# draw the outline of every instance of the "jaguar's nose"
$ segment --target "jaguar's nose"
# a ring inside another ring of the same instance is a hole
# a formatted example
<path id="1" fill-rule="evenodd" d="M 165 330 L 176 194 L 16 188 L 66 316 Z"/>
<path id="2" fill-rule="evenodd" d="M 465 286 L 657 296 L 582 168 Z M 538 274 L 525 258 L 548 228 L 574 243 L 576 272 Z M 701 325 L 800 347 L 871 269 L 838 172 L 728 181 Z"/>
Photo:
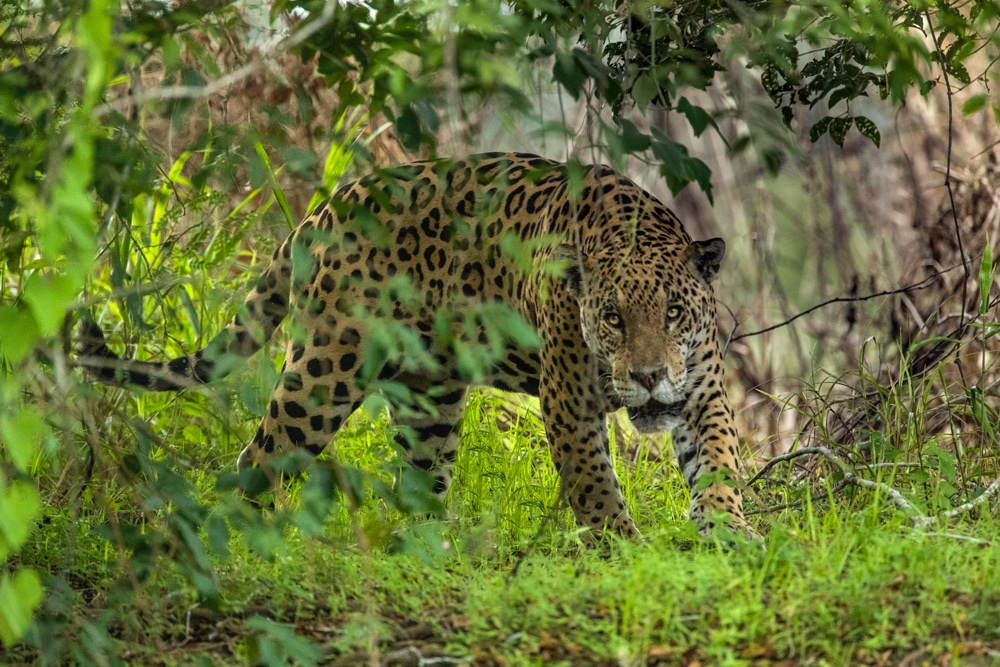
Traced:
<path id="1" fill-rule="evenodd" d="M 630 371 L 630 375 L 634 381 L 649 391 L 652 391 L 666 376 L 666 369 L 658 369 L 651 372 L 647 371 Z"/>

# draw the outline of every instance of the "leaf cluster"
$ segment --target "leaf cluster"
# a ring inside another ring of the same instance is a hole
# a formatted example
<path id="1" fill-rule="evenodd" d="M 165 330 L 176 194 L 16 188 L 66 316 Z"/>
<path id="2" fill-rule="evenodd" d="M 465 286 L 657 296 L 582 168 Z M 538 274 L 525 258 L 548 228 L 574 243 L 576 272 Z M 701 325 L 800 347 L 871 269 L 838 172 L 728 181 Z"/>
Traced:
<path id="1" fill-rule="evenodd" d="M 653 132 L 639 132 L 626 120 L 631 107 L 643 114 L 656 107 L 685 116 L 696 137 L 709 127 L 716 129 L 715 114 L 690 103 L 690 90 L 707 90 L 717 84 L 717 75 L 729 68 L 745 66 L 758 75 L 761 83 L 790 129 L 797 114 L 810 123 L 809 136 L 813 142 L 826 135 L 841 146 L 852 127 L 878 146 L 882 137 L 875 122 L 851 106 L 872 95 L 899 105 L 914 88 L 924 96 L 941 81 L 967 85 L 987 82 L 987 72 L 970 76 L 966 64 L 975 53 L 997 54 L 1000 50 L 996 27 L 1000 5 L 990 0 L 978 0 L 970 4 L 941 0 L 927 4 L 842 2 L 830 0 L 814 0 L 804 3 L 758 2 L 632 3 L 625 12 L 619 5 L 580 3 L 543 4 L 524 0 L 513 4 L 515 11 L 530 17 L 537 46 L 528 51 L 530 60 L 552 60 L 553 78 L 572 96 L 590 95 L 610 107 L 615 125 L 608 134 L 618 134 L 625 139 L 609 146 L 613 155 L 652 151 L 673 193 L 694 181 L 711 197 L 708 167 L 679 153 Z M 987 95 L 976 95 L 963 110 L 970 114 L 987 105 Z M 733 151 L 747 147 L 754 137 L 732 138 Z M 782 155 L 764 155 L 766 163 L 776 170 L 784 160 Z M 827 114 L 813 120 L 802 112 L 818 106 Z"/>

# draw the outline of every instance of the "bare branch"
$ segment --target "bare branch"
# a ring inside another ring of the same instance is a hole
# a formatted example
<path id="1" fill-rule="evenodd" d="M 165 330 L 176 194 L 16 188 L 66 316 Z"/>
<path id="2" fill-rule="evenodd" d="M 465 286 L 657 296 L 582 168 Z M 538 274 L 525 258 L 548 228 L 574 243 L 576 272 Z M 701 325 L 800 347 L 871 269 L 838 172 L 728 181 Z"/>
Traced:
<path id="1" fill-rule="evenodd" d="M 763 478 L 772 469 L 779 463 L 795 459 L 803 456 L 812 455 L 819 455 L 823 453 L 822 450 L 827 448 L 815 447 L 813 448 L 806 448 L 787 453 L 770 459 L 765 464 L 753 477 L 746 482 L 747 487 L 751 485 Z"/>
<path id="2" fill-rule="evenodd" d="M 801 506 L 804 502 L 804 500 L 796 500 L 796 501 L 780 505 L 773 506 L 757 510 L 754 510 L 745 512 L 745 516 L 751 516 L 776 512 Z M 839 493 L 847 484 L 847 482 L 843 481 L 832 489 L 831 494 Z"/>
<path id="3" fill-rule="evenodd" d="M 955 533 L 939 532 L 919 531 L 919 534 L 923 536 L 934 537 L 940 537 L 970 542 L 979 545 L 987 545 L 991 543 L 981 539 Z"/>
<path id="4" fill-rule="evenodd" d="M 991 496 L 995 495 L 1000 488 L 1000 477 L 997 477 L 984 491 L 981 495 L 972 500 L 942 514 L 942 518 L 952 518 L 960 514 L 970 510 L 989 499 Z"/>
<path id="5" fill-rule="evenodd" d="M 865 301 L 876 298 L 917 291 L 928 287 L 932 281 L 947 271 L 942 271 L 929 276 L 919 282 L 901 288 L 874 293 L 862 296 L 838 297 L 832 298 L 815 305 L 779 323 L 751 332 L 732 337 L 732 341 L 763 334 L 785 326 L 796 320 L 817 310 L 832 304 Z"/>
<path id="6" fill-rule="evenodd" d="M 911 503 L 897 490 L 883 483 L 874 481 L 859 477 L 847 469 L 845 464 L 841 462 L 842 470 L 845 481 L 867 489 L 884 493 L 900 508 L 914 515 L 912 519 L 917 525 L 925 521 L 932 522 L 934 519 L 918 513 L 917 508 Z M 830 456 L 839 461 L 833 453 L 829 452 Z M 824 458 L 829 458 L 825 453 Z"/>
<path id="7" fill-rule="evenodd" d="M 956 266 L 948 269 L 936 272 L 915 283 L 900 288 L 859 296 L 837 297 L 829 299 L 813 306 L 779 323 L 754 331 L 731 337 L 731 342 L 754 336 L 761 335 L 785 326 L 800 318 L 824 307 L 837 303 L 843 303 L 860 302 L 882 297 L 922 290 L 926 288 L 940 276 L 960 267 Z"/>
<path id="8" fill-rule="evenodd" d="M 838 467 L 842 473 L 844 482 L 867 489 L 883 493 L 899 507 L 910 514 L 915 527 L 920 528 L 927 528 L 937 523 L 939 519 L 950 519 L 970 510 L 985 502 L 1000 491 L 1000 477 L 994 480 L 981 495 L 970 501 L 943 513 L 939 516 L 929 516 L 923 514 L 897 490 L 886 484 L 860 477 L 839 457 L 830 449 L 823 445 L 799 450 L 770 459 L 759 472 L 746 482 L 747 486 L 754 484 L 772 470 L 777 464 L 805 456 L 820 456 Z M 895 465 L 900 466 L 909 464 L 900 463 Z"/>
<path id="9" fill-rule="evenodd" d="M 953 99 L 954 91 L 951 86 L 948 67 L 942 47 L 942 43 L 938 38 L 929 11 L 925 10 L 928 28 L 935 46 L 937 56 L 947 91 L 948 121 L 946 162 L 945 180 L 944 184 L 948 192 L 957 244 L 964 272 L 965 282 L 963 286 L 963 309 L 966 302 L 967 283 L 970 276 L 969 260 L 966 256 L 957 216 L 957 212 L 951 180 L 951 166 L 953 150 L 954 128 Z"/>
<path id="10" fill-rule="evenodd" d="M 849 466 L 829 448 L 823 446 L 813 447 L 817 454 L 836 465 L 841 471 L 846 482 L 871 490 L 879 491 L 886 494 L 898 507 L 910 513 L 915 515 L 914 520 L 918 518 L 927 518 L 919 514 L 916 507 L 911 503 L 897 490 L 883 483 L 870 480 L 857 476 Z"/>

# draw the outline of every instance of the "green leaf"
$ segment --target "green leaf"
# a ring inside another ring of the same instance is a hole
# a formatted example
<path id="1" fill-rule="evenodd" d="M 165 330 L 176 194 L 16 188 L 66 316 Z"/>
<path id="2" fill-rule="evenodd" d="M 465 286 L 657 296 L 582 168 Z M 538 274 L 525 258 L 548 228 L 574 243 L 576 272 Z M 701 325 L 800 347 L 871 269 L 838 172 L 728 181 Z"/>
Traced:
<path id="1" fill-rule="evenodd" d="M 819 140 L 822 136 L 828 132 L 830 125 L 834 118 L 825 115 L 810 128 L 810 141 L 814 143 Z"/>
<path id="2" fill-rule="evenodd" d="M 727 469 L 721 468 L 715 471 L 703 473 L 699 477 L 692 491 L 697 492 L 703 491 L 715 484 L 720 483 L 725 483 L 729 485 L 732 478 L 732 473 Z"/>
<path id="3" fill-rule="evenodd" d="M 397 136 L 401 144 L 408 150 L 416 150 L 420 146 L 421 131 L 420 122 L 415 110 L 410 106 L 405 107 L 395 121 L 395 125 Z"/>
<path id="4" fill-rule="evenodd" d="M 763 87 L 772 99 L 776 98 L 778 87 L 778 80 L 777 69 L 773 66 L 768 66 L 763 71 L 761 75 L 761 83 Z"/>
<path id="5" fill-rule="evenodd" d="M 971 78 L 965 66 L 960 62 L 952 60 L 954 61 L 948 61 L 946 69 L 948 73 L 963 84 L 967 84 L 971 83 Z"/>
<path id="6" fill-rule="evenodd" d="M 781 105 L 780 110 L 783 122 L 790 129 L 793 118 L 793 109 L 791 105 Z"/>
<path id="7" fill-rule="evenodd" d="M 960 340 L 954 338 L 942 336 L 935 336 L 913 343 L 910 347 L 908 353 L 911 354 L 923 347 L 940 343 L 945 343 L 955 345 L 961 344 Z"/>
<path id="8" fill-rule="evenodd" d="M 471 382 L 479 381 L 485 374 L 489 362 L 480 354 L 481 350 L 478 346 L 460 345 L 456 345 L 454 349 L 455 359 L 455 367 L 460 378 L 466 381 Z"/>
<path id="9" fill-rule="evenodd" d="M 731 155 L 736 155 L 742 152 L 751 146 L 752 141 L 749 135 L 743 134 L 736 137 L 736 138 L 731 144 L 730 149 Z"/>
<path id="10" fill-rule="evenodd" d="M 178 291 L 181 302 L 196 337 L 200 338 L 202 334 L 201 323 L 201 319 L 198 314 L 198 310 L 191 297 L 186 286 L 182 286 Z"/>
<path id="11" fill-rule="evenodd" d="M 41 502 L 37 489 L 29 483 L 20 481 L 14 481 L 5 489 L 0 490 L 0 535 L 11 550 L 19 547 L 27 540 L 36 517 L 41 509 Z"/>
<path id="12" fill-rule="evenodd" d="M 275 199 L 277 200 L 290 229 L 294 229 L 297 223 L 295 216 L 291 212 L 288 202 L 277 178 L 276 173 L 272 167 L 269 157 L 262 143 L 258 140 L 255 144 L 255 150 L 257 154 L 264 166 L 269 180 L 271 184 Z"/>
<path id="13" fill-rule="evenodd" d="M 648 149 L 651 144 L 651 140 L 649 136 L 639 130 L 635 124 L 631 121 L 623 118 L 620 122 L 622 133 L 623 147 L 626 153 L 631 153 L 640 152 Z"/>
<path id="14" fill-rule="evenodd" d="M 29 353 L 33 346 L 36 338 L 40 333 L 35 319 L 30 312 L 15 305 L 0 304 L 0 358 L 4 358 L 12 363 L 16 363 Z"/>
<path id="15" fill-rule="evenodd" d="M 0 441 L 20 472 L 26 472 L 29 465 L 38 448 L 45 427 L 44 422 L 40 415 L 31 410 L 23 410 L 10 417 L 4 417 L 0 422 Z"/>
<path id="16" fill-rule="evenodd" d="M 438 516 L 444 516 L 444 505 L 434 492 L 435 478 L 433 474 L 424 470 L 404 465 L 399 471 L 396 484 L 400 509 L 407 513 L 414 514 L 428 514 Z"/>
<path id="17" fill-rule="evenodd" d="M 840 146 L 842 146 L 848 131 L 853 123 L 853 118 L 849 117 L 840 117 L 832 120 L 830 124 L 829 133 L 832 140 Z"/>
<path id="18" fill-rule="evenodd" d="M 30 625 L 34 611 L 42 599 L 42 587 L 38 575 L 31 569 L 21 569 L 12 576 L 5 573 L 0 580 L 0 638 L 6 646 L 11 646 L 24 635 Z"/>
<path id="19" fill-rule="evenodd" d="M 67 308 L 75 298 L 79 291 L 81 284 L 68 275 L 49 275 L 44 277 L 34 276 L 25 288 L 24 300 L 32 311 L 42 335 L 50 335 L 56 332 L 62 324 Z"/>
<path id="20" fill-rule="evenodd" d="M 966 116 L 973 114 L 986 106 L 989 100 L 989 95 L 985 94 L 978 94 L 969 99 L 962 105 L 961 110 L 962 114 Z"/>
<path id="21" fill-rule="evenodd" d="M 771 175 L 777 175 L 780 171 L 785 159 L 785 153 L 778 149 L 771 147 L 766 147 L 761 150 L 761 154 L 768 171 Z"/>
<path id="22" fill-rule="evenodd" d="M 661 142 L 656 142 L 653 147 L 654 153 L 660 162 L 660 171 L 672 193 L 675 196 L 689 184 L 691 180 L 683 167 L 683 163 L 687 160 L 686 149 L 683 155 L 679 152 L 673 142 L 665 144 Z"/>
<path id="23" fill-rule="evenodd" d="M 981 299 L 980 300 L 980 314 L 985 315 L 989 310 L 990 294 L 994 281 L 994 274 L 995 270 L 992 258 L 992 251 L 988 233 L 987 233 L 984 252 L 982 258 L 978 277 L 978 281 Z"/>
<path id="24" fill-rule="evenodd" d="M 695 137 L 699 137 L 709 125 L 716 127 L 715 122 L 711 115 L 703 108 L 692 104 L 683 96 L 678 100 L 677 107 L 678 111 L 684 113 L 693 131 Z"/>
<path id="25" fill-rule="evenodd" d="M 956 481 L 955 459 L 951 453 L 934 444 L 929 447 L 926 451 L 926 456 L 937 459 L 938 468 L 943 478 L 952 482 Z"/>
<path id="26" fill-rule="evenodd" d="M 570 53 L 561 52 L 557 55 L 555 64 L 553 66 L 553 78 L 569 92 L 574 98 L 578 98 L 586 77 Z"/>
<path id="27" fill-rule="evenodd" d="M 291 662 L 303 665 L 316 665 L 323 657 L 323 652 L 316 644 L 296 634 L 294 626 L 280 623 L 261 617 L 254 617 L 247 620 L 246 625 L 255 631 L 247 637 L 245 646 L 250 664 L 284 665 Z"/>
<path id="28" fill-rule="evenodd" d="M 949 47 L 945 54 L 945 58 L 948 62 L 957 64 L 967 59 L 977 47 L 977 41 L 968 35 L 964 35 L 957 38 Z M 961 30 L 960 25 L 965 23 L 964 19 L 957 16 L 959 25 L 956 25 L 956 29 Z"/>
<path id="29" fill-rule="evenodd" d="M 977 325 L 981 327 L 986 331 L 983 336 L 983 340 L 987 340 L 999 334 L 1000 334 L 1000 324 L 996 323 L 972 323 L 973 327 Z"/>
<path id="30" fill-rule="evenodd" d="M 637 78 L 631 89 L 632 97 L 637 107 L 641 111 L 645 111 L 651 102 L 656 101 L 659 94 L 660 87 L 654 75 L 650 72 L 646 72 Z"/>
<path id="31" fill-rule="evenodd" d="M 827 106 L 831 109 L 837 105 L 840 102 L 846 99 L 853 99 L 854 94 L 853 89 L 847 86 L 842 86 L 831 93 L 827 100 Z"/>
<path id="32" fill-rule="evenodd" d="M 653 139 L 652 150 L 654 155 L 660 163 L 660 171 L 672 193 L 676 196 L 685 187 L 692 182 L 697 182 L 712 203 L 713 199 L 711 187 L 711 170 L 703 161 L 689 156 L 687 148 L 681 144 L 671 139 L 659 129 L 653 127 Z"/>
<path id="33" fill-rule="evenodd" d="M 854 124 L 862 135 L 871 140 L 876 147 L 880 147 L 880 133 L 878 128 L 873 121 L 864 116 L 854 116 Z"/>
<path id="34" fill-rule="evenodd" d="M 704 162 L 697 158 L 690 158 L 687 165 L 688 171 L 692 176 L 693 180 L 698 184 L 709 200 L 710 204 L 714 204 L 711 182 L 711 168 Z"/>

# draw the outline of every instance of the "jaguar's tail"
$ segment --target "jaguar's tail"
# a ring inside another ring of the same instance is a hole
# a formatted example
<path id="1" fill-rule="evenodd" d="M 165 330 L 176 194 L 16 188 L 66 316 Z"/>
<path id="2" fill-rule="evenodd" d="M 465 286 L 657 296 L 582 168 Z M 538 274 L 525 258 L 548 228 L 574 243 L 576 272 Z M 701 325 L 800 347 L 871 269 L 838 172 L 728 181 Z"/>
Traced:
<path id="1" fill-rule="evenodd" d="M 87 368 L 96 380 L 106 384 L 139 386 L 154 391 L 174 391 L 199 386 L 229 374 L 239 360 L 251 356 L 269 340 L 288 312 L 291 276 L 291 236 L 276 251 L 270 263 L 246 298 L 243 306 L 226 328 L 215 337 L 203 348 L 190 355 L 163 362 L 137 361 L 120 357 L 107 347 L 102 330 L 89 317 L 81 320 L 79 331 L 79 354 L 75 360 L 76 365 Z"/>

